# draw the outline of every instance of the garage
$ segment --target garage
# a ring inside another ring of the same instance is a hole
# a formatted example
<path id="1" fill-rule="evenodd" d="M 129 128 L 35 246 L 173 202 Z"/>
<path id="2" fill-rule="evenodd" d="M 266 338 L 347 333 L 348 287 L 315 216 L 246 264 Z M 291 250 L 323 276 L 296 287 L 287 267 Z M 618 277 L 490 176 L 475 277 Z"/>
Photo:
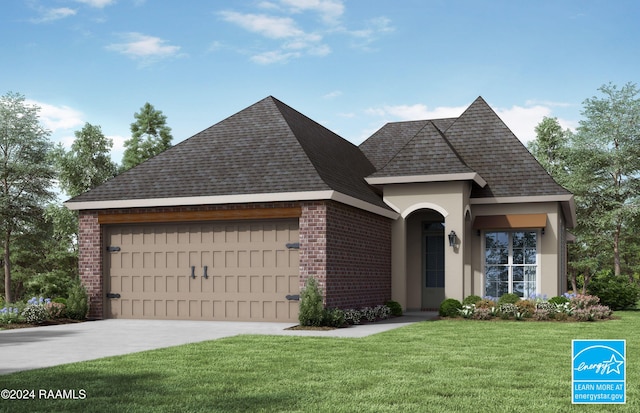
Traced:
<path id="1" fill-rule="evenodd" d="M 105 255 L 104 265 L 105 317 L 110 318 L 260 321 L 297 322 L 299 285 L 299 232 L 297 219 L 270 220 L 127 224 L 123 225 L 105 225 L 103 238 Z"/>

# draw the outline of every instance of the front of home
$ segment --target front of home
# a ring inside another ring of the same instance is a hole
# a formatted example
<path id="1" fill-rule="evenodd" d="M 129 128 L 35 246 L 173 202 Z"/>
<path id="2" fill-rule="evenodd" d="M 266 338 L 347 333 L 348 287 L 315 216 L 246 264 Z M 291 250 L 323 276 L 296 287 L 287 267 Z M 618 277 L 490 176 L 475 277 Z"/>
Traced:
<path id="1" fill-rule="evenodd" d="M 554 182 L 481 97 L 458 118 L 389 123 L 358 147 L 270 96 L 182 142 L 96 188 L 64 203 L 80 215 L 80 276 L 90 295 L 91 318 L 144 318 L 216 320 L 297 321 L 300 292 L 309 276 L 315 277 L 322 286 L 326 307 L 355 308 L 380 304 L 392 298 L 408 310 L 436 308 L 445 297 L 461 299 L 469 294 L 499 296 L 510 291 L 525 297 L 536 294 L 557 295 L 566 289 L 566 229 L 574 226 L 575 212 L 572 195 Z"/>

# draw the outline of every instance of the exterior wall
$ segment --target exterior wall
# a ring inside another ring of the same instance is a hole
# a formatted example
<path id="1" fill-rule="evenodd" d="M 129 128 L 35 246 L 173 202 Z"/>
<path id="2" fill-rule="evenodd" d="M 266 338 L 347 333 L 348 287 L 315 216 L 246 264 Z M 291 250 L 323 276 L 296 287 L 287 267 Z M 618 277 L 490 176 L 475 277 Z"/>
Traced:
<path id="1" fill-rule="evenodd" d="M 98 211 L 80 211 L 79 216 L 79 275 L 82 283 L 86 288 L 89 298 L 89 312 L 88 317 L 91 319 L 99 319 L 103 318 L 103 260 L 102 262 L 103 244 L 102 232 L 98 220 Z"/>
<path id="2" fill-rule="evenodd" d="M 328 202 L 326 206 L 327 216 L 327 277 L 326 306 L 330 308 L 358 308 L 382 304 L 391 299 L 391 220 L 387 218 L 336 202 Z"/>
<path id="3" fill-rule="evenodd" d="M 300 206 L 302 211 L 299 223 L 300 249 L 300 288 L 304 287 L 307 277 L 312 276 L 317 279 L 325 295 L 326 307 L 353 308 L 381 304 L 391 298 L 391 220 L 362 210 L 331 201 L 311 201 L 298 203 L 294 202 L 182 207 L 145 208 L 80 211 L 79 257 L 80 277 L 88 292 L 90 303 L 90 319 L 102 319 L 104 315 L 104 280 L 103 255 L 104 251 L 103 230 L 98 222 L 98 214 L 108 214 L 221 210 Z"/>
<path id="4" fill-rule="evenodd" d="M 264 203 L 229 205 L 220 205 L 177 207 L 121 209 L 97 210 L 85 210 L 79 211 L 79 268 L 80 278 L 88 293 L 90 307 L 88 317 L 92 319 L 104 319 L 104 302 L 105 298 L 103 274 L 103 255 L 104 251 L 103 238 L 103 229 L 98 222 L 98 214 L 105 214 L 168 212 L 206 211 L 211 210 L 230 210 L 287 207 L 295 207 L 299 204 L 291 201 L 281 203 Z"/>
<path id="5" fill-rule="evenodd" d="M 462 299 L 465 292 L 471 290 L 472 275 L 471 270 L 471 259 L 468 249 L 468 225 L 465 219 L 465 212 L 469 206 L 470 183 L 463 181 L 422 183 L 388 185 L 384 186 L 384 201 L 402 215 L 392 225 L 392 299 L 399 302 L 406 309 L 422 309 L 422 303 L 415 292 L 421 285 L 417 277 L 408 273 L 417 267 L 416 260 L 422 260 L 421 255 L 415 256 L 415 252 L 407 241 L 409 225 L 413 225 L 408 220 L 413 212 L 428 210 L 436 211 L 444 217 L 445 229 L 445 298 Z M 453 230 L 457 234 L 458 242 L 454 248 L 449 247 L 446 235 Z"/>
<path id="6" fill-rule="evenodd" d="M 561 244 L 563 240 L 562 232 L 562 214 L 559 204 L 555 202 L 548 202 L 544 203 L 510 204 L 492 204 L 472 205 L 472 216 L 514 214 L 547 213 L 547 225 L 545 229 L 545 234 L 540 236 L 538 277 L 540 278 L 538 285 L 540 289 L 538 293 L 551 297 L 564 293 L 560 289 L 561 270 L 562 262 L 561 255 L 562 251 Z M 482 241 L 484 236 L 473 234 L 472 239 L 473 294 L 484 296 L 483 259 L 484 255 Z"/>

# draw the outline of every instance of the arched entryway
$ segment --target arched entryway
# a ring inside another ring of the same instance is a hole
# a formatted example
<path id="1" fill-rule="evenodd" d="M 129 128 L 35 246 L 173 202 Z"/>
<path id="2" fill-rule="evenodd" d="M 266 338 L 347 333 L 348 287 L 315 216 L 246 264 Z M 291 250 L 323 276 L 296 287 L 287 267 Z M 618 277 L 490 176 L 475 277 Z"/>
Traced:
<path id="1" fill-rule="evenodd" d="M 446 246 L 445 225 L 445 217 L 437 211 L 430 209 L 420 209 L 411 213 L 406 219 L 406 240 L 407 252 L 406 256 L 407 284 L 407 308 L 436 309 L 445 298 L 445 250 Z"/>

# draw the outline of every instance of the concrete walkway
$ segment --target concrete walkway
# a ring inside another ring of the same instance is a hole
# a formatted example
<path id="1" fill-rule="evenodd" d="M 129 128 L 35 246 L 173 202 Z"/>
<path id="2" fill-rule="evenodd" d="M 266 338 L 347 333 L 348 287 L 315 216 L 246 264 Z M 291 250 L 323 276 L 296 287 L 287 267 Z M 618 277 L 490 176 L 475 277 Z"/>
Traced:
<path id="1" fill-rule="evenodd" d="M 295 325 L 290 323 L 191 321 L 154 320 L 118 320 L 114 319 L 71 324 L 8 330 L 0 330 L 0 375 L 18 371 L 34 369 L 131 353 L 246 334 L 359 338 L 405 326 L 417 322 L 437 318 L 437 313 L 429 312 L 416 312 L 380 322 L 326 331 L 296 330 L 285 330 Z"/>

